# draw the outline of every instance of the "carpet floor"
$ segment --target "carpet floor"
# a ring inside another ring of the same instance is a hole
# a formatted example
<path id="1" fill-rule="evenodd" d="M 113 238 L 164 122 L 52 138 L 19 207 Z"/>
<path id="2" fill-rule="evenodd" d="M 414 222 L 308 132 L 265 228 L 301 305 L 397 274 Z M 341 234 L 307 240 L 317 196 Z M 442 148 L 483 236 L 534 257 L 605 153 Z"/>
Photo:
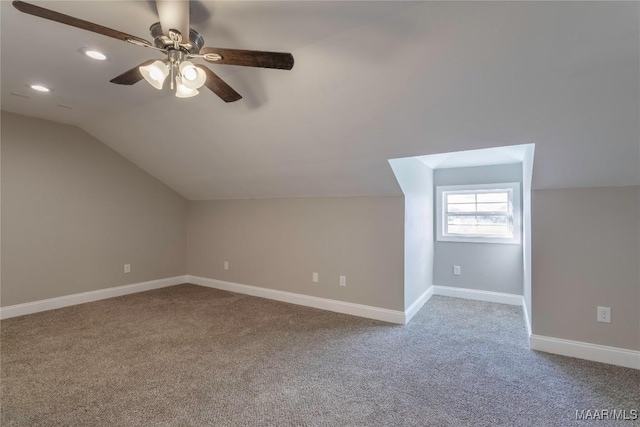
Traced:
<path id="1" fill-rule="evenodd" d="M 520 307 L 433 296 L 406 327 L 190 285 L 182 285 L 1 321 L 1 421 L 3 426 L 490 426 L 638 425 L 638 421 L 576 421 L 576 410 L 640 409 L 640 371 L 530 351 Z"/>

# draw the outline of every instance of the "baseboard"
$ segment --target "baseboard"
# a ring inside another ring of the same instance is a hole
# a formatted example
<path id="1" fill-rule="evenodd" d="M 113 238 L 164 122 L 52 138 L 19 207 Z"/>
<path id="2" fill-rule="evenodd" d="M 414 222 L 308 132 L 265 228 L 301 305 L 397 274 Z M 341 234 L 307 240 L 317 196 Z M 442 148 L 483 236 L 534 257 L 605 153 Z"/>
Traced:
<path id="1" fill-rule="evenodd" d="M 534 350 L 593 361 L 636 369 L 640 369 L 640 351 L 637 351 L 582 342 L 568 340 L 536 335 L 531 335 L 530 340 L 530 348 Z"/>
<path id="2" fill-rule="evenodd" d="M 430 286 L 425 292 L 414 301 L 404 313 L 404 324 L 407 324 L 430 298 L 434 295 L 434 287 Z"/>
<path id="3" fill-rule="evenodd" d="M 5 319 L 55 309 L 111 298 L 124 295 L 146 291 L 185 283 L 187 275 L 174 277 L 144 282 L 80 293 L 31 302 L 8 306 L 0 308 L 0 319 Z"/>
<path id="4" fill-rule="evenodd" d="M 434 295 L 453 297 L 490 302 L 519 306 L 523 304 L 523 299 L 521 295 L 503 293 L 470 289 L 445 286 L 434 286 Z"/>
<path id="5" fill-rule="evenodd" d="M 523 310 L 523 314 L 527 331 L 528 337 L 531 337 L 532 333 L 531 327 L 531 323 L 524 296 L 522 296 L 522 300 L 521 303 Z"/>
<path id="6" fill-rule="evenodd" d="M 405 314 L 404 312 L 335 300 L 276 290 L 254 286 L 189 275 L 187 275 L 187 282 L 193 284 L 238 293 L 259 297 L 325 310 L 399 324 L 405 324 Z"/>

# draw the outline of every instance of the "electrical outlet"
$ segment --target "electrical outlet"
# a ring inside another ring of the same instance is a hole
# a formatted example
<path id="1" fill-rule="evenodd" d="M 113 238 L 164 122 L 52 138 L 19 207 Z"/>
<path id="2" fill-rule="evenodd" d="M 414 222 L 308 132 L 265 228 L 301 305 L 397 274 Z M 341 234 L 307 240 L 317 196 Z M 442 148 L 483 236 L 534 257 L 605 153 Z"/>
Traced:
<path id="1" fill-rule="evenodd" d="M 131 269 L 131 265 L 129 264 L 124 264 L 124 273 L 130 273 Z"/>
<path id="2" fill-rule="evenodd" d="M 461 267 L 457 265 L 454 265 L 453 268 L 453 274 L 457 276 L 461 275 Z"/>
<path id="3" fill-rule="evenodd" d="M 345 287 L 346 287 L 346 276 L 340 276 L 339 282 L 340 286 Z"/>
<path id="4" fill-rule="evenodd" d="M 609 307 L 604 307 L 598 306 L 597 309 L 597 318 L 598 322 L 607 323 L 611 323 L 611 308 Z"/>
<path id="5" fill-rule="evenodd" d="M 317 272 L 313 272 L 312 275 L 312 282 L 314 283 L 318 283 L 319 281 L 319 277 Z"/>
<path id="6" fill-rule="evenodd" d="M 224 261 L 224 270 L 229 270 L 229 263 L 228 261 Z"/>

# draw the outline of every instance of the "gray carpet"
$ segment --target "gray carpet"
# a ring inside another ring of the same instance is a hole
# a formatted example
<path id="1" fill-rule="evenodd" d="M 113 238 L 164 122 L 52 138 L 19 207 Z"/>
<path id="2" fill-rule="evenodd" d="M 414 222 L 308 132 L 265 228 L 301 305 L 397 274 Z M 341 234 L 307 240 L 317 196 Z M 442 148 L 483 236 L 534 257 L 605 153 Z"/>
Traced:
<path id="1" fill-rule="evenodd" d="M 186 425 L 245 426 L 506 426 L 634 425 L 638 422 L 574 421 L 576 409 L 640 409 L 640 373 L 634 370 L 529 351 L 520 307 L 434 296 L 406 327 L 189 285 L 173 287 L 1 321 L 1 425 L 128 426 Z"/>

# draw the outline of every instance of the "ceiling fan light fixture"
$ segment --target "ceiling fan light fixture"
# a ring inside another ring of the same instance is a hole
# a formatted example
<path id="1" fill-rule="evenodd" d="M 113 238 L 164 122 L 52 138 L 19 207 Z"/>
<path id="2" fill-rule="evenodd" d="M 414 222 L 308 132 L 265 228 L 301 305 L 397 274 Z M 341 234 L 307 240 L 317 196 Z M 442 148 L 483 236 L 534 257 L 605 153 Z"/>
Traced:
<path id="1" fill-rule="evenodd" d="M 160 91 L 162 89 L 164 81 L 169 74 L 169 67 L 164 63 L 158 60 L 149 65 L 139 67 L 139 71 L 147 82 Z"/>
<path id="2" fill-rule="evenodd" d="M 187 86 L 182 83 L 180 78 L 176 78 L 176 89 L 175 96 L 179 98 L 188 98 L 193 97 L 199 94 L 199 91 L 196 89 L 187 87 Z"/>
<path id="3" fill-rule="evenodd" d="M 204 84 L 206 80 L 206 76 L 205 72 L 201 69 L 195 66 L 192 62 L 188 61 L 184 61 L 179 64 L 179 69 L 181 77 L 181 83 L 185 86 L 190 89 L 198 89 Z"/>

